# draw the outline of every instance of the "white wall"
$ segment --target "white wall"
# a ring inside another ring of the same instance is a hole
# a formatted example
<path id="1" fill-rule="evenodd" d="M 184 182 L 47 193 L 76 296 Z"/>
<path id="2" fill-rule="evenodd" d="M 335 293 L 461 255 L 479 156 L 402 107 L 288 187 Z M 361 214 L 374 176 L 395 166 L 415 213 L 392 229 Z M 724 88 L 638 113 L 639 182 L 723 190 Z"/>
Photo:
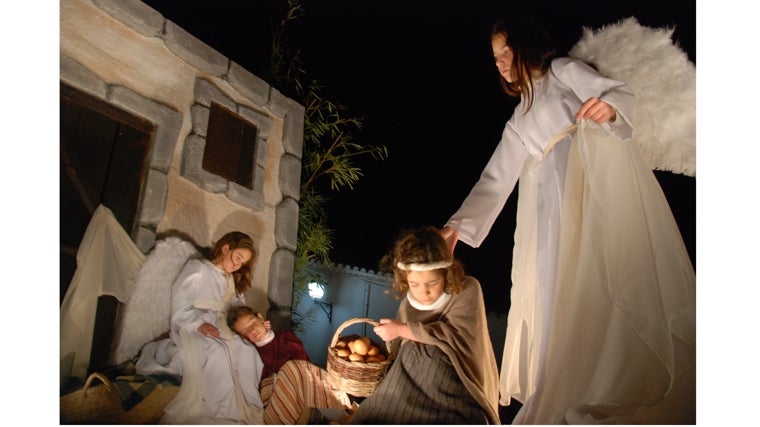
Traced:
<path id="1" fill-rule="evenodd" d="M 389 278 L 378 275 L 373 272 L 346 267 L 320 268 L 313 269 L 321 275 L 327 287 L 324 299 L 332 303 L 332 321 L 328 321 L 328 316 L 312 299 L 304 298 L 299 306 L 294 308 L 301 313 L 313 310 L 306 332 L 297 334 L 303 341 L 313 363 L 324 367 L 326 363 L 327 350 L 337 330 L 349 319 L 368 318 L 377 321 L 382 317 L 395 318 L 399 302 L 385 292 L 391 289 L 391 282 Z M 365 335 L 382 345 L 383 341 L 372 332 L 372 326 L 364 321 L 344 327 L 338 336 L 354 334 Z"/>

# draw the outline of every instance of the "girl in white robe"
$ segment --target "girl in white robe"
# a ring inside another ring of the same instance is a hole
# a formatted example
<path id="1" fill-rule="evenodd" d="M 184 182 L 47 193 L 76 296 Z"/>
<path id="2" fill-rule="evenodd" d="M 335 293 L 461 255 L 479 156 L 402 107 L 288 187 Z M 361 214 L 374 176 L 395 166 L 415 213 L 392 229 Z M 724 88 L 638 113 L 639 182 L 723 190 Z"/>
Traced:
<path id="1" fill-rule="evenodd" d="M 225 322 L 228 307 L 245 304 L 244 292 L 251 284 L 251 267 L 256 254 L 251 238 L 243 233 L 231 232 L 222 237 L 215 245 L 211 259 L 189 259 L 172 286 L 172 306 L 170 338 L 144 346 L 136 367 L 137 372 L 143 375 L 167 373 L 182 376 L 182 386 L 176 397 L 167 405 L 162 423 L 177 424 L 262 423 L 263 405 L 259 392 L 259 386 L 263 364 L 256 348 L 231 331 Z"/>
<path id="2" fill-rule="evenodd" d="M 509 405 L 512 398 L 524 403 L 513 423 L 547 424 L 564 423 L 589 423 L 694 422 L 694 388 L 688 377 L 694 371 L 695 281 L 693 268 L 665 197 L 634 145 L 634 95 L 626 83 L 606 78 L 584 62 L 569 58 L 556 58 L 548 36 L 536 23 L 526 19 L 497 22 L 492 33 L 493 54 L 505 92 L 522 99 L 503 130 L 502 138 L 475 186 L 441 232 L 454 250 L 457 239 L 477 248 L 483 241 L 516 184 L 520 182 L 513 262 L 511 300 L 500 378 L 500 404 Z M 572 128 L 580 121 L 578 135 L 563 131 Z M 674 398 L 674 388 L 685 393 Z"/>

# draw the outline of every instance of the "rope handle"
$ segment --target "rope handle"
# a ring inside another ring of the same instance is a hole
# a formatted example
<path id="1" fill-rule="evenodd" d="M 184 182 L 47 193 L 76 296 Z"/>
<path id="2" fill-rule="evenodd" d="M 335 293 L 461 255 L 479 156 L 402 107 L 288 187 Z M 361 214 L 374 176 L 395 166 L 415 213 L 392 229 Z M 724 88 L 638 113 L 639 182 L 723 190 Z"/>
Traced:
<path id="1" fill-rule="evenodd" d="M 93 380 L 97 378 L 99 380 L 106 386 L 110 388 L 112 385 L 110 381 L 102 374 L 97 372 L 93 372 L 87 379 L 83 387 L 83 394 L 86 396 L 88 390 Z"/>
<path id="2" fill-rule="evenodd" d="M 349 319 L 342 323 L 336 330 L 333 336 L 331 343 L 330 348 L 334 348 L 338 340 L 340 334 L 343 330 L 349 326 L 359 323 L 368 323 L 374 326 L 378 326 L 379 322 L 369 318 L 352 318 L 354 319 Z M 385 342 L 386 348 L 390 356 L 391 350 L 390 342 Z"/>

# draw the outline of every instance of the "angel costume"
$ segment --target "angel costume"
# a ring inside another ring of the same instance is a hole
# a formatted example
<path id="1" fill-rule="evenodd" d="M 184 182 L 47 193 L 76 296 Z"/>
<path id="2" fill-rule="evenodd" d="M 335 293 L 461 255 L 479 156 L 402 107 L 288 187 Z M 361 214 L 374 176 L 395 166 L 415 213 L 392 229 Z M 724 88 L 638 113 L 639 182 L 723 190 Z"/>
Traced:
<path id="1" fill-rule="evenodd" d="M 512 398 L 524 403 L 512 423 L 545 424 L 572 423 L 694 423 L 695 297 L 695 274 L 670 208 L 655 178 L 633 142 L 635 96 L 626 83 L 603 76 L 581 60 L 559 57 L 535 86 L 533 106 L 526 114 L 522 102 L 506 124 L 500 141 L 477 183 L 447 225 L 459 230 L 461 241 L 475 248 L 482 243 L 519 179 L 519 195 L 513 257 L 511 300 L 500 378 L 500 403 L 507 406 Z M 599 125 L 582 120 L 575 134 L 562 132 L 575 124 L 575 115 L 583 102 L 594 96 L 616 108 L 616 120 Z"/>
<path id="2" fill-rule="evenodd" d="M 396 357 L 388 372 L 371 396 L 364 400 L 350 420 L 351 424 L 499 424 L 497 367 L 487 326 L 484 300 L 479 282 L 471 276 L 465 276 L 463 291 L 457 294 L 443 293 L 436 302 L 430 305 L 423 305 L 408 293 L 399 306 L 397 320 L 407 323 L 417 341 L 395 340 L 392 349 Z"/>
<path id="3" fill-rule="evenodd" d="M 259 424 L 263 422 L 263 404 L 259 391 L 263 364 L 256 347 L 231 331 L 226 323 L 226 311 L 232 305 L 245 304 L 244 295 L 236 293 L 233 279 L 218 267 L 206 259 L 189 259 L 172 286 L 171 299 L 171 321 L 170 338 L 148 344 L 143 349 L 136 366 L 137 373 L 143 375 L 166 373 L 181 376 L 182 386 L 176 397 L 167 406 L 162 423 L 201 423 L 208 424 L 241 422 Z M 221 334 L 220 338 L 202 336 L 197 328 L 204 323 L 209 323 L 216 326 Z"/>

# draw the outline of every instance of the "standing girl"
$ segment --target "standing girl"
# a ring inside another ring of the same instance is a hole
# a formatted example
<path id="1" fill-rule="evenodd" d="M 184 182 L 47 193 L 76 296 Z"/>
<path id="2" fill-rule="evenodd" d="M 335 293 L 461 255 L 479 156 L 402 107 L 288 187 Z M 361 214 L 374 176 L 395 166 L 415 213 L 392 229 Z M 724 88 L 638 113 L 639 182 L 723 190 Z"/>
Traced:
<path id="1" fill-rule="evenodd" d="M 519 179 L 520 184 L 513 258 L 511 299 L 500 379 L 501 405 L 509 405 L 511 397 L 523 403 L 513 423 L 547 424 L 564 423 L 693 423 L 695 419 L 693 378 L 695 354 L 695 274 L 678 229 L 660 187 L 632 141 L 634 126 L 632 121 L 635 98 L 627 84 L 604 77 L 581 60 L 557 57 L 546 32 L 530 18 L 515 17 L 495 23 L 491 37 L 494 59 L 504 91 L 521 98 L 478 182 L 441 232 L 453 250 L 458 239 L 475 248 L 482 243 Z"/>

